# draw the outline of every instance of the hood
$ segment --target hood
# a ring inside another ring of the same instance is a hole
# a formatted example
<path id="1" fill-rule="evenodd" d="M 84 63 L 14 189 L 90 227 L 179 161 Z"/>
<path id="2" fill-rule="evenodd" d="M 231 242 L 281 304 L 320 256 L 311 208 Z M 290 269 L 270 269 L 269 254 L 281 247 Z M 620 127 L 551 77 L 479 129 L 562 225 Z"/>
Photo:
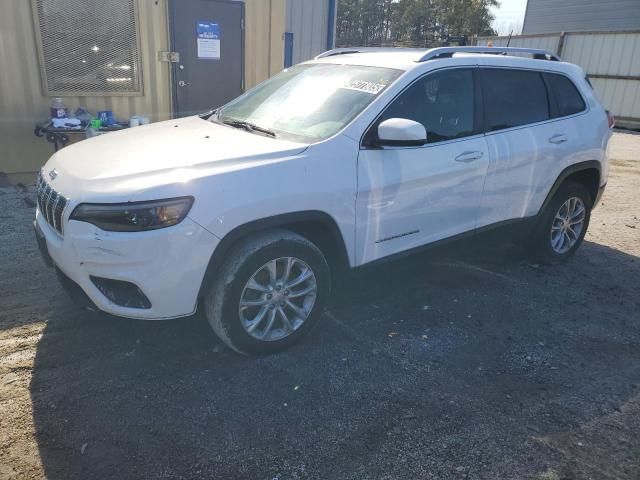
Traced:
<path id="1" fill-rule="evenodd" d="M 110 189 L 134 185 L 142 182 L 148 185 L 151 178 L 157 179 L 156 184 L 175 178 L 186 178 L 200 175 L 202 171 L 235 169 L 247 165 L 275 160 L 296 155 L 304 151 L 308 145 L 271 138 L 203 120 L 197 116 L 161 122 L 110 133 L 82 141 L 66 147 L 55 154 L 44 167 L 45 175 L 55 168 L 59 178 L 56 182 L 60 188 L 81 187 L 98 192 L 108 185 Z"/>

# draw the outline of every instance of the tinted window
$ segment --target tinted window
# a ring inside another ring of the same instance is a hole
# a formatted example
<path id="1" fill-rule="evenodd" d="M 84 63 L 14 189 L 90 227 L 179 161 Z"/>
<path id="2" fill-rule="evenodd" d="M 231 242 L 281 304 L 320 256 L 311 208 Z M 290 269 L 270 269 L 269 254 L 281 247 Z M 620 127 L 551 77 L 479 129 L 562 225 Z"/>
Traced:
<path id="1" fill-rule="evenodd" d="M 574 84 L 566 77 L 562 75 L 552 74 L 545 74 L 547 82 L 553 94 L 558 110 L 554 117 L 571 115 L 582 111 L 586 108 L 584 101 Z"/>
<path id="2" fill-rule="evenodd" d="M 485 114 L 488 131 L 492 131 L 524 125 L 549 119 L 549 108 L 545 84 L 540 73 L 531 71 L 500 69 L 484 69 L 483 76 Z"/>
<path id="3" fill-rule="evenodd" d="M 392 118 L 404 118 L 416 121 L 424 125 L 427 132 L 427 141 L 431 143 L 463 137 L 474 133 L 474 86 L 472 69 L 452 69 L 430 74 L 417 81 L 404 92 L 390 105 L 376 124 L 373 130 L 374 134 L 377 130 L 377 125 L 383 121 Z"/>

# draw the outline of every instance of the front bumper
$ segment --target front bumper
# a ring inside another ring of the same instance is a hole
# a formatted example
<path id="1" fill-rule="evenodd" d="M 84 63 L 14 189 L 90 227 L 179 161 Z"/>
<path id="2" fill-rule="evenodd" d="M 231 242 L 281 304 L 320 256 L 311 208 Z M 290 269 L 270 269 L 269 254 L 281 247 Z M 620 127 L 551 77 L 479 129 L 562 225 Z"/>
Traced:
<path id="1" fill-rule="evenodd" d="M 187 217 L 178 225 L 164 229 L 138 233 L 106 232 L 88 223 L 70 220 L 66 223 L 63 237 L 51 227 L 37 209 L 35 223 L 37 236 L 40 231 L 46 247 L 40 249 L 50 256 L 52 264 L 79 286 L 99 309 L 110 314 L 131 318 L 158 320 L 193 315 L 197 306 L 197 297 L 208 264 L 219 239 Z M 137 286 L 150 301 L 150 308 L 130 308 L 115 304 L 97 288 L 90 277 L 97 277 L 131 283 Z"/>

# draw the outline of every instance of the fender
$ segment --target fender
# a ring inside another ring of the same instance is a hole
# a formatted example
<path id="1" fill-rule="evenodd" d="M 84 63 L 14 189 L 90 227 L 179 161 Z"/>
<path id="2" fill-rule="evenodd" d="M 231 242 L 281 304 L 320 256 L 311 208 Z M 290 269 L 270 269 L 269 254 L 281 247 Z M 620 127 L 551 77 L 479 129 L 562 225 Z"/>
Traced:
<path id="1" fill-rule="evenodd" d="M 592 170 L 594 169 L 598 171 L 598 187 L 600 187 L 601 169 L 602 168 L 600 162 L 596 160 L 590 160 L 570 165 L 561 172 L 551 188 L 541 207 L 536 215 L 540 215 L 546 208 L 559 188 L 568 177 L 581 171 Z"/>
<path id="2" fill-rule="evenodd" d="M 320 226 L 328 233 L 331 245 L 316 245 L 321 248 L 329 246 L 336 249 L 337 262 L 339 266 L 348 268 L 350 264 L 346 247 L 342 233 L 333 217 L 322 211 L 311 210 L 286 213 L 253 221 L 236 227 L 224 236 L 216 248 L 209 262 L 199 293 L 198 298 L 202 297 L 206 292 L 227 255 L 241 239 L 251 234 L 278 227 L 286 228 L 304 235 L 310 227 Z M 305 235 L 317 244 L 317 240 L 310 234 Z"/>

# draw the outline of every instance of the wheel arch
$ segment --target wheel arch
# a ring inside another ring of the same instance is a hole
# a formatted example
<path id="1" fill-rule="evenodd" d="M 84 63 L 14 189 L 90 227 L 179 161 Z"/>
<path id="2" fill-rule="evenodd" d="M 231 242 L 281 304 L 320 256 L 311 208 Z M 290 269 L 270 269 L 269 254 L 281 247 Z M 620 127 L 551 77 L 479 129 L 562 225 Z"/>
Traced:
<path id="1" fill-rule="evenodd" d="M 576 181 L 583 184 L 589 191 L 595 203 L 600 185 L 602 167 L 599 161 L 595 160 L 590 160 L 571 165 L 562 171 L 554 183 L 538 212 L 538 216 L 544 211 L 553 198 L 556 193 L 561 186 L 568 181 Z"/>
<path id="2" fill-rule="evenodd" d="M 325 212 L 312 210 L 288 213 L 260 219 L 238 226 L 229 232 L 223 237 L 210 258 L 199 293 L 198 298 L 202 298 L 211 285 L 216 273 L 219 269 L 230 251 L 242 240 L 254 234 L 275 228 L 284 228 L 305 237 L 316 245 L 326 257 L 333 275 L 351 267 L 347 250 L 343 235 L 334 218 Z"/>

